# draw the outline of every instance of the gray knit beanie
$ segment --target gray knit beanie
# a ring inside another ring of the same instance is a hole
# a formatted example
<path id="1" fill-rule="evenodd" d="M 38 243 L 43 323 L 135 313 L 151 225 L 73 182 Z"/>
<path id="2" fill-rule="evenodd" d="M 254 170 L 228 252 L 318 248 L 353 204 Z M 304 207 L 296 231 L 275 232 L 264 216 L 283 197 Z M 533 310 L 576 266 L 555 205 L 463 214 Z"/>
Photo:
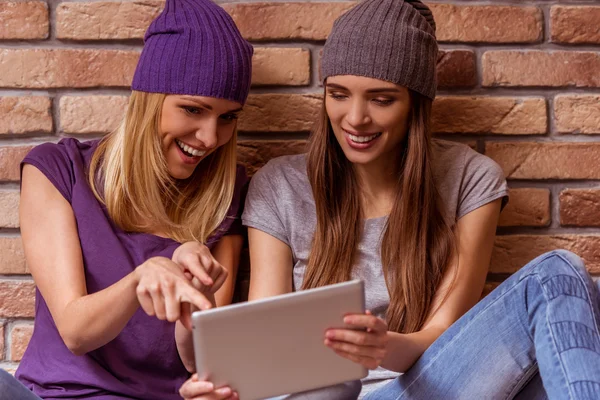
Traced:
<path id="1" fill-rule="evenodd" d="M 341 16 L 336 20 L 324 47 L 321 65 L 321 75 L 323 80 L 330 76 L 339 75 L 353 75 L 370 77 L 398 84 L 434 100 L 437 86 L 436 69 L 438 48 L 435 36 L 435 22 L 429 8 L 419 0 L 365 0 Z"/>

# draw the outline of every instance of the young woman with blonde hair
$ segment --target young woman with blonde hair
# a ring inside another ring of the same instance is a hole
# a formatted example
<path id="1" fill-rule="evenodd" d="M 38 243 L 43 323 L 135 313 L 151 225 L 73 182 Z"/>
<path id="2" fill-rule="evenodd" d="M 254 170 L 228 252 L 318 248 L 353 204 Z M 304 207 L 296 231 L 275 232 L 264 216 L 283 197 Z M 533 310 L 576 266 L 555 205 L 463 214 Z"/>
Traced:
<path id="1" fill-rule="evenodd" d="M 70 138 L 36 147 L 23 159 L 20 222 L 26 259 L 37 287 L 34 333 L 16 374 L 21 384 L 5 373 L 0 376 L 0 399 L 52 398 L 137 399 L 180 399 L 179 389 L 194 369 L 190 314 L 193 308 L 204 309 L 230 302 L 243 238 L 240 217 L 243 192 L 247 179 L 243 167 L 236 166 L 236 119 L 249 93 L 253 47 L 242 38 L 229 14 L 209 0 L 167 0 L 164 11 L 150 25 L 136 70 L 126 115 L 120 127 L 100 141 L 81 142 Z"/>
<path id="2" fill-rule="evenodd" d="M 326 42 L 321 61 L 325 92 L 322 114 L 310 136 L 308 154 L 282 157 L 271 161 L 252 178 L 242 222 L 248 226 L 251 262 L 250 296 L 251 300 L 358 278 L 365 282 L 367 314 L 345 316 L 345 322 L 357 329 L 330 329 L 324 334 L 323 343 L 341 356 L 372 370 L 359 387 L 349 385 L 345 393 L 329 398 L 326 390 L 313 395 L 318 398 L 419 399 L 600 399 L 600 322 L 598 290 L 578 256 L 565 251 L 550 252 L 529 263 L 479 303 L 488 270 L 500 210 L 507 200 L 508 190 L 502 170 L 495 162 L 464 145 L 430 138 L 431 110 L 436 91 L 436 65 L 438 52 L 433 15 L 419 0 L 365 0 L 339 18 Z"/>

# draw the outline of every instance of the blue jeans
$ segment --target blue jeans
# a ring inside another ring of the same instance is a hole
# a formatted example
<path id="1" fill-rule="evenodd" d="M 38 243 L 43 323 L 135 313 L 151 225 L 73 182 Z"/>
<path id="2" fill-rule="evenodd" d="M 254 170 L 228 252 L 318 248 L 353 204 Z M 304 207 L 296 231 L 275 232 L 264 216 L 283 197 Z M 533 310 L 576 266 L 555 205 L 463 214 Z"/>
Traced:
<path id="1" fill-rule="evenodd" d="M 592 281 L 581 260 L 572 253 L 561 250 L 542 255 L 514 274 L 448 329 L 422 356 L 408 372 L 366 396 L 365 400 L 385 400 L 484 399 L 488 400 L 517 398 L 526 400 L 551 399 L 600 399 L 600 299 L 597 285 Z"/>
<path id="2" fill-rule="evenodd" d="M 32 392 L 6 371 L 0 368 L 0 400 L 42 400 Z"/>

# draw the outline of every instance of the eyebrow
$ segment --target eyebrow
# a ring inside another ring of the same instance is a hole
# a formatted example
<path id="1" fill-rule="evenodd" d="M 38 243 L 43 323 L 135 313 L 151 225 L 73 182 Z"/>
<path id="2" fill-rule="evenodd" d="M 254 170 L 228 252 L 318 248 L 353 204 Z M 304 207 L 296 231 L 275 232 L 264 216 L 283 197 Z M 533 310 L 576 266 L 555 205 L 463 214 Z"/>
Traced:
<path id="1" fill-rule="evenodd" d="M 396 88 L 390 87 L 386 87 L 384 88 L 376 88 L 370 89 L 365 92 L 370 93 L 386 93 L 384 92 L 400 93 L 400 91 Z M 341 85 L 333 83 L 328 83 L 327 82 L 326 87 L 334 89 L 344 90 L 348 91 L 350 90 Z"/>
<path id="2" fill-rule="evenodd" d="M 210 111 L 212 111 L 213 107 L 206 103 L 200 100 L 190 96 L 182 96 L 183 99 L 194 102 L 200 105 Z M 241 107 L 236 109 L 228 111 L 225 114 L 241 112 L 243 108 L 242 109 Z"/>

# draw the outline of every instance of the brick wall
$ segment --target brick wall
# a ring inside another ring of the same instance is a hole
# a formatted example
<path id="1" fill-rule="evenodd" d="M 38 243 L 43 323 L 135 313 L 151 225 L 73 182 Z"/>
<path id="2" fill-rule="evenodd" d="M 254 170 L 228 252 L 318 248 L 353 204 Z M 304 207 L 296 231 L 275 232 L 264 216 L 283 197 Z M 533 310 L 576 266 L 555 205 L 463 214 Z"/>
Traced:
<path id="1" fill-rule="evenodd" d="M 491 269 L 490 288 L 531 258 L 545 251 L 559 247 L 574 250 L 586 260 L 592 273 L 600 274 L 600 139 L 600 1 L 562 1 L 454 1 L 429 1 L 435 14 L 442 51 L 438 63 L 440 90 L 434 108 L 434 129 L 438 136 L 467 143 L 496 160 L 510 179 L 511 201 L 502 216 Z M 162 9 L 162 1 L 4 1 L 0 2 L 0 367 L 14 370 L 31 335 L 34 287 L 23 258 L 18 219 L 18 163 L 33 145 L 63 137 L 98 138 L 113 128 L 124 112 L 130 82 L 141 47 L 141 39 L 149 22 Z M 350 2 L 318 2 L 222 3 L 238 24 L 243 34 L 256 45 L 252 92 L 240 124 L 240 156 L 253 170 L 275 155 L 301 151 L 321 99 L 318 72 L 320 50 L 334 19 L 354 4 Z"/>

